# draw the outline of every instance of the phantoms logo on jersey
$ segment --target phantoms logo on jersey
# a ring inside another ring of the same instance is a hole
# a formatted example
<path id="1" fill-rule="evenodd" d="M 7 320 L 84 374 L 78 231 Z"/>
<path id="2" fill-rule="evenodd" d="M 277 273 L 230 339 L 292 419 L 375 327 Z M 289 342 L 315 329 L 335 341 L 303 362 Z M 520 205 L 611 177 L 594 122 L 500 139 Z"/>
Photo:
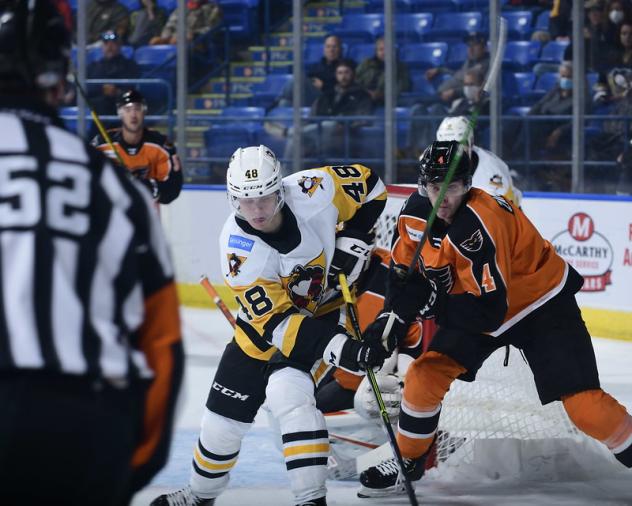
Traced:
<path id="1" fill-rule="evenodd" d="M 314 176 L 310 177 L 305 176 L 298 180 L 298 184 L 301 189 L 302 193 L 307 194 L 310 198 L 318 188 L 323 188 L 321 183 L 323 178 Z"/>
<path id="2" fill-rule="evenodd" d="M 460 246 L 467 251 L 472 252 L 476 252 L 480 250 L 482 246 L 483 242 L 483 238 L 481 230 L 477 229 L 469 238 L 464 241 L 460 243 Z"/>
<path id="3" fill-rule="evenodd" d="M 612 284 L 611 277 L 614 252 L 612 247 L 604 235 L 596 231 L 594 222 L 591 216 L 583 212 L 579 212 L 572 215 L 569 219 L 567 229 L 555 235 L 551 241 L 557 253 L 561 256 L 583 276 L 585 281 L 581 291 L 588 292 L 598 292 L 606 290 L 606 286 Z"/>

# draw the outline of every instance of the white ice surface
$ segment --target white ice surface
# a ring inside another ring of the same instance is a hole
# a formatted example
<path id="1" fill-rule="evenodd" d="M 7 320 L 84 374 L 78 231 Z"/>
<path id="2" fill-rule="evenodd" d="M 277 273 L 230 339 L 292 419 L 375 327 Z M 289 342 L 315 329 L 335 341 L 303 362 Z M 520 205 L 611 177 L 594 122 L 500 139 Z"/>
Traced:
<path id="1" fill-rule="evenodd" d="M 516 458 L 516 442 L 506 441 L 507 447 L 494 448 L 478 465 L 454 471 L 445 470 L 440 477 L 431 472 L 417 485 L 417 497 L 421 505 L 482 506 L 502 505 L 521 506 L 543 505 L 552 506 L 632 506 L 632 471 L 604 459 L 602 454 L 594 455 L 594 448 L 556 442 L 554 446 L 542 449 L 520 448 L 520 458 Z M 180 400 L 174 438 L 168 463 L 149 486 L 136 495 L 131 506 L 147 506 L 158 494 L 182 487 L 187 483 L 193 446 L 198 438 L 198 429 L 209 386 L 224 346 L 232 336 L 231 329 L 218 311 L 183 308 L 185 346 L 187 355 L 185 389 Z M 284 506 L 293 504 L 281 456 L 274 446 L 265 416 L 258 416 L 252 429 L 244 440 L 239 461 L 232 474 L 229 488 L 216 502 L 216 506 Z M 603 388 L 614 396 L 632 412 L 632 343 L 603 339 L 593 339 Z M 405 496 L 385 499 L 357 499 L 357 483 L 329 481 L 327 501 L 330 506 L 364 505 L 369 506 L 410 504 Z M 548 454 L 547 459 L 538 453 Z"/>

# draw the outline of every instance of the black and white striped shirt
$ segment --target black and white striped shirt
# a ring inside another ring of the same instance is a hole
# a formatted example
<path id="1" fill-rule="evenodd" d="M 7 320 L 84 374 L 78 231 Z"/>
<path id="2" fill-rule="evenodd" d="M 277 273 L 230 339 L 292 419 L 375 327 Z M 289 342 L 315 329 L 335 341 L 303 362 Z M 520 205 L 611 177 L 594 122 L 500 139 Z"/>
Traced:
<path id="1" fill-rule="evenodd" d="M 147 192 L 129 178 L 125 170 L 114 166 L 79 137 L 61 128 L 55 115 L 44 105 L 21 104 L 13 97 L 10 104 L 4 98 L 0 103 L 0 371 L 23 369 L 45 370 L 57 373 L 119 379 L 154 375 L 143 348 L 142 326 L 146 318 L 147 299 L 173 282 L 173 268 L 157 215 Z M 177 319 L 177 298 L 174 307 L 164 308 Z M 179 335 L 174 337 L 175 347 L 181 345 Z"/>

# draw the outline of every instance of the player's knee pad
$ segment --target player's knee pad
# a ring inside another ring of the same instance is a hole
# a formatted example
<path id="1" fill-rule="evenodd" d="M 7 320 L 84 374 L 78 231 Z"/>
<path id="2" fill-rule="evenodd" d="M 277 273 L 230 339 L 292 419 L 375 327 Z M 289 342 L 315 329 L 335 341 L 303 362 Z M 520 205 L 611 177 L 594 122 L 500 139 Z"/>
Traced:
<path id="1" fill-rule="evenodd" d="M 324 417 L 316 407 L 313 382 L 308 373 L 287 367 L 273 372 L 270 376 L 266 390 L 266 404 L 272 415 L 278 422 L 281 432 L 284 458 L 289 475 L 291 487 L 297 503 L 324 496 L 326 492 L 325 482 L 327 474 L 326 468 L 329 451 L 329 442 Z"/>
<path id="2" fill-rule="evenodd" d="M 308 373 L 289 367 L 274 371 L 269 378 L 266 390 L 266 402 L 270 410 L 275 417 L 279 418 L 295 409 L 307 406 L 313 406 L 315 409 L 314 385 L 312 380 Z"/>
<path id="3" fill-rule="evenodd" d="M 195 447 L 192 465 L 192 471 L 190 483 L 193 490 L 199 493 L 204 497 L 216 497 L 226 488 L 229 478 L 229 473 L 236 463 L 238 457 L 242 439 L 249 428 L 251 424 L 233 420 L 217 414 L 206 409 L 202 421 L 200 435 Z"/>
<path id="4" fill-rule="evenodd" d="M 570 418 L 577 427 L 585 433 L 605 444 L 624 465 L 632 468 L 632 417 L 627 413 L 626 409 L 611 396 L 600 389 L 593 389 L 562 397 L 563 405 Z"/>
<path id="5" fill-rule="evenodd" d="M 404 399 L 412 406 L 423 409 L 433 409 L 439 406 L 453 381 L 461 374 L 467 370 L 451 358 L 444 354 L 432 351 L 428 351 L 410 365 L 406 374 L 403 395 Z"/>

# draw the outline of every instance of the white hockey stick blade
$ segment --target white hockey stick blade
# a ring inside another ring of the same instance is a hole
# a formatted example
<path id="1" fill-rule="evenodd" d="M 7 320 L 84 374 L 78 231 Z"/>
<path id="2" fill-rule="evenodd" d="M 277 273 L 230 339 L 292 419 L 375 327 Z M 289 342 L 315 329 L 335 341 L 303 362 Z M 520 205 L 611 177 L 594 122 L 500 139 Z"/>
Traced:
<path id="1" fill-rule="evenodd" d="M 507 23 L 504 18 L 500 17 L 499 20 L 498 42 L 494 59 L 489 69 L 488 75 L 482 90 L 486 93 L 489 93 L 490 88 L 492 87 L 496 80 L 501 67 L 506 45 L 507 33 Z"/>

